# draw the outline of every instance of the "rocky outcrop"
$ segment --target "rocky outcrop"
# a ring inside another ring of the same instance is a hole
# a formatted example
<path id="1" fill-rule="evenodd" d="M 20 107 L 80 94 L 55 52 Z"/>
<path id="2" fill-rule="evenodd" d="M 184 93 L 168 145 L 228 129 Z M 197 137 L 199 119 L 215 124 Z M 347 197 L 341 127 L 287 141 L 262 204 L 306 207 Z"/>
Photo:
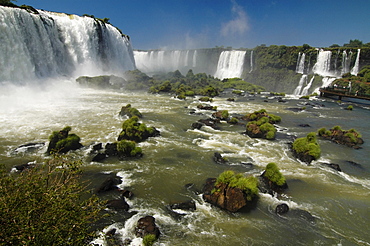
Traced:
<path id="1" fill-rule="evenodd" d="M 101 76 L 90 77 L 86 76 L 82 76 L 76 79 L 76 82 L 84 86 L 102 89 L 120 89 L 124 87 L 126 81 L 123 78 L 112 75 L 111 76 L 103 75 Z"/>
<path id="2" fill-rule="evenodd" d="M 122 107 L 120 112 L 119 113 L 120 116 L 125 116 L 127 115 L 129 117 L 138 116 L 136 117 L 142 118 L 142 114 L 137 109 L 132 107 L 131 104 L 127 104 L 127 105 Z"/>
<path id="3" fill-rule="evenodd" d="M 114 190 L 118 190 L 117 184 L 118 185 L 122 183 L 122 181 L 119 177 L 115 176 L 114 177 L 110 177 L 106 178 L 106 180 L 97 188 L 95 192 L 98 193 Z"/>
<path id="4" fill-rule="evenodd" d="M 47 151 L 47 154 L 58 153 L 66 153 L 71 150 L 76 150 L 84 146 L 80 143 L 80 137 L 79 137 L 75 134 L 69 134 L 71 127 L 68 126 L 59 131 L 54 131 L 49 137 L 50 140 Z"/>
<path id="5" fill-rule="evenodd" d="M 320 136 L 325 139 L 330 140 L 335 143 L 348 146 L 357 149 L 361 148 L 359 145 L 363 144 L 364 142 L 362 138 L 360 133 L 353 129 L 347 130 L 342 130 L 339 126 L 335 126 L 335 127 L 329 130 L 327 130 L 324 128 L 319 129 L 318 134 Z"/>
<path id="6" fill-rule="evenodd" d="M 135 229 L 135 235 L 138 237 L 144 238 L 147 235 L 151 234 L 156 236 L 157 239 L 160 235 L 160 231 L 158 227 L 155 222 L 155 218 L 152 216 L 146 216 L 141 218 L 140 218 L 137 223 L 137 225 Z"/>
<path id="7" fill-rule="evenodd" d="M 227 160 L 223 157 L 222 156 L 219 152 L 215 152 L 213 158 L 214 162 L 218 164 L 226 164 L 227 162 Z"/>

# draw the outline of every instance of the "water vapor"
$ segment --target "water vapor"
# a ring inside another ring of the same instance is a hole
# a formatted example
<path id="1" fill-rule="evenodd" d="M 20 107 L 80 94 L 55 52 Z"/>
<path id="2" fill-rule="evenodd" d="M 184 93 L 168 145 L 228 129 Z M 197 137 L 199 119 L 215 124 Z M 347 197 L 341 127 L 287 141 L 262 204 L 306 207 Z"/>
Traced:
<path id="1" fill-rule="evenodd" d="M 231 20 L 227 22 L 222 24 L 221 31 L 221 35 L 225 37 L 233 36 L 238 35 L 242 35 L 246 33 L 249 29 L 248 18 L 246 13 L 243 8 L 239 5 L 238 5 L 236 1 L 232 0 L 232 7 L 231 9 L 232 13 L 235 17 Z"/>

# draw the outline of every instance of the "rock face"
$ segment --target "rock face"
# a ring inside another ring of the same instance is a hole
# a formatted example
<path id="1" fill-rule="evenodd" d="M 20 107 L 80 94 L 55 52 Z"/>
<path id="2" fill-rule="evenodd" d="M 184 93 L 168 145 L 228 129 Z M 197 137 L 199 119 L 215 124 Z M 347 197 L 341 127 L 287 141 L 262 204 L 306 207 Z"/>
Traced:
<path id="1" fill-rule="evenodd" d="M 151 234 L 155 235 L 157 239 L 159 237 L 160 233 L 160 231 L 155 222 L 155 218 L 152 216 L 146 216 L 144 217 L 143 217 L 138 220 L 137 225 L 135 229 L 135 235 L 138 237 L 142 237 L 143 239 L 146 235 Z"/>
<path id="2" fill-rule="evenodd" d="M 216 178 L 209 178 L 206 182 L 203 192 L 204 192 L 203 196 L 204 200 L 223 209 L 227 210 L 231 212 L 236 212 L 247 205 L 247 201 L 246 197 L 244 193 L 241 189 L 235 187 L 231 187 L 226 184 L 222 183 L 216 186 L 215 186 Z"/>

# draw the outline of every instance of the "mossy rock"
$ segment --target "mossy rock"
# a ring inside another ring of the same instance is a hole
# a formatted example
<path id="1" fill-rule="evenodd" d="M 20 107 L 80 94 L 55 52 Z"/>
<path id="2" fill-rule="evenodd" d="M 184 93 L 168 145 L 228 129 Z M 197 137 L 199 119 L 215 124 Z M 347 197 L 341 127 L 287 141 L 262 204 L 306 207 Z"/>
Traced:
<path id="1" fill-rule="evenodd" d="M 49 143 L 47 151 L 47 154 L 58 153 L 66 153 L 71 150 L 76 150 L 82 147 L 82 145 L 80 142 L 80 137 L 75 134 L 69 134 L 69 131 L 71 131 L 71 127 L 68 126 L 59 131 L 54 131 L 49 137 Z"/>
<path id="2" fill-rule="evenodd" d="M 248 122 L 246 129 L 246 134 L 251 137 L 254 138 L 262 138 L 270 140 L 276 139 L 275 138 L 277 130 L 276 129 L 270 122 L 269 124 L 269 118 L 265 117 L 261 117 L 258 121 L 252 121 Z"/>
<path id="3" fill-rule="evenodd" d="M 265 117 L 267 117 L 270 124 L 273 124 L 280 123 L 282 119 L 281 118 L 281 117 L 276 115 L 267 113 L 268 112 L 264 109 L 261 109 L 261 110 L 253 112 L 253 113 L 246 114 L 244 118 L 249 121 L 257 121 L 262 118 Z"/>
<path id="4" fill-rule="evenodd" d="M 279 193 L 288 188 L 285 177 L 284 177 L 275 163 L 269 163 L 266 167 L 264 172 L 261 175 L 259 181 L 259 188 L 262 192 L 272 194 L 275 192 Z"/>
<path id="5" fill-rule="evenodd" d="M 76 82 L 80 84 L 81 85 L 94 88 L 113 89 L 119 89 L 123 88 L 126 82 L 123 78 L 112 75 L 111 76 L 103 75 L 101 76 L 90 77 L 88 76 L 81 76 L 76 79 Z"/>
<path id="6" fill-rule="evenodd" d="M 125 140 L 130 140 L 136 142 L 141 142 L 145 140 L 150 137 L 160 136 L 160 133 L 156 128 L 152 127 L 147 127 L 144 123 L 140 123 L 138 118 L 137 116 L 133 116 L 125 121 L 122 125 L 122 130 L 118 138 L 118 141 Z"/>
<path id="7" fill-rule="evenodd" d="M 321 154 L 321 149 L 318 143 L 316 137 L 316 133 L 312 132 L 306 135 L 306 137 L 298 138 L 293 142 L 292 146 L 292 150 L 295 156 L 302 161 L 307 163 L 309 164 L 314 160 L 320 159 L 319 158 Z"/>
<path id="8" fill-rule="evenodd" d="M 130 117 L 137 116 L 137 117 L 142 118 L 142 114 L 137 109 L 132 107 L 131 104 L 127 104 L 127 105 L 122 107 L 120 112 L 119 115 L 122 116 L 128 115 L 126 116 Z"/>
<path id="9" fill-rule="evenodd" d="M 360 145 L 364 143 L 364 142 L 360 133 L 354 129 L 346 130 L 342 130 L 340 126 L 334 126 L 332 129 L 326 130 L 326 128 L 322 128 L 318 130 L 318 135 L 323 138 L 335 142 L 335 143 L 345 145 L 354 148 L 361 148 L 357 145 Z"/>

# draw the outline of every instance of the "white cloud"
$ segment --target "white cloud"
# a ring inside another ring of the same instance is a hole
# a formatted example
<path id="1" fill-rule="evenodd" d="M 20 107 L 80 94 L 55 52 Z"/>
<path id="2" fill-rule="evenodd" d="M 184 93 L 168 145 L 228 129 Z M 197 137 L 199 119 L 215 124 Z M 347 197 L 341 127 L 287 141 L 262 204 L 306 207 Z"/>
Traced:
<path id="1" fill-rule="evenodd" d="M 248 18 L 246 13 L 242 7 L 235 2 L 237 1 L 232 0 L 233 5 L 231 10 L 233 15 L 235 16 L 234 18 L 226 23 L 223 24 L 221 30 L 221 35 L 226 37 L 230 36 L 241 35 L 245 34 L 249 29 Z"/>

